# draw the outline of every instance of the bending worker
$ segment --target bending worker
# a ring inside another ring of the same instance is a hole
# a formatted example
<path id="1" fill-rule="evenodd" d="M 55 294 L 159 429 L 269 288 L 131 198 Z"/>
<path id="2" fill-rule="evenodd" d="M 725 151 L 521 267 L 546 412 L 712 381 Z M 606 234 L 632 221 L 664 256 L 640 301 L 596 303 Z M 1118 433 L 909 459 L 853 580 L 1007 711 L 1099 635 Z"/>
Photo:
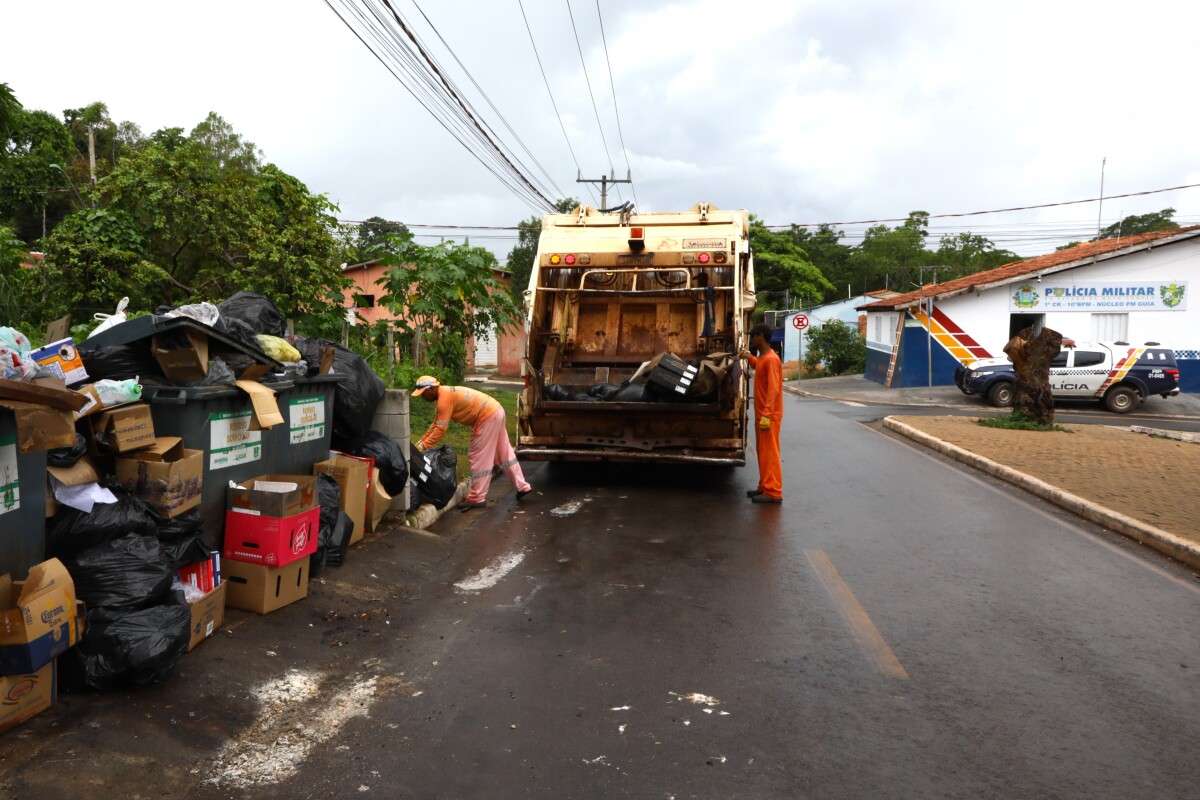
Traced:
<path id="1" fill-rule="evenodd" d="M 462 511 L 485 507 L 494 467 L 499 466 L 505 469 L 517 491 L 518 499 L 530 494 L 532 487 L 526 481 L 508 436 L 505 411 L 498 401 L 484 393 L 467 387 L 455 386 L 441 386 L 438 380 L 431 376 L 420 376 L 411 395 L 436 403 L 435 419 L 415 448 L 422 452 L 437 445 L 447 430 L 451 421 L 472 427 L 472 433 L 469 447 L 470 475 L 470 490 L 465 501 L 460 507 Z"/>
<path id="2" fill-rule="evenodd" d="M 780 439 L 783 411 L 782 384 L 782 365 L 779 357 L 769 343 L 771 329 L 760 323 L 750 330 L 750 347 L 757 353 L 757 357 L 744 349 L 741 354 L 754 371 L 754 398 L 756 429 L 756 448 L 760 477 L 757 489 L 748 491 L 747 495 L 754 503 L 777 504 L 782 503 L 782 469 Z"/>

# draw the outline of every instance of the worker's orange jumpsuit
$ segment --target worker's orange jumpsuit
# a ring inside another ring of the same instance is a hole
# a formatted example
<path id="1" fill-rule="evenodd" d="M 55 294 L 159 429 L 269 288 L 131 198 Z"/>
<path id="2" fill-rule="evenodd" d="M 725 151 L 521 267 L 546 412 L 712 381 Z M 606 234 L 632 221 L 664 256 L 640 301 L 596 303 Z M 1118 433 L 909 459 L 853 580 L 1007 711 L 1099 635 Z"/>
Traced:
<path id="1" fill-rule="evenodd" d="M 782 499 L 782 467 L 780 443 L 780 436 L 783 414 L 782 379 L 782 367 L 780 359 L 773 349 L 768 348 L 765 353 L 756 357 L 751 355 L 746 357 L 754 372 L 754 390 L 756 445 L 760 479 L 757 490 L 773 498 Z M 764 419 L 769 424 L 763 427 Z"/>
<path id="2" fill-rule="evenodd" d="M 421 449 L 426 450 L 437 445 L 444 435 L 451 421 L 470 426 L 472 430 L 469 452 L 471 479 L 467 503 L 481 503 L 486 501 L 494 466 L 500 466 L 508 472 L 510 479 L 519 492 L 528 492 L 531 487 L 526 481 L 508 436 L 505 411 L 498 401 L 486 394 L 467 387 L 441 386 L 438 390 L 435 419 L 419 443 Z"/>

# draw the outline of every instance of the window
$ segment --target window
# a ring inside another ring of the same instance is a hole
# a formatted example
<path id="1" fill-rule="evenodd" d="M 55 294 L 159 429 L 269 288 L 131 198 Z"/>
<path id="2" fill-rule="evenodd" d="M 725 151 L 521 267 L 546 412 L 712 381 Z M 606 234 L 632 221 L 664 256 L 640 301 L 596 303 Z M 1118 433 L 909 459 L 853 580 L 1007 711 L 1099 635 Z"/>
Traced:
<path id="1" fill-rule="evenodd" d="M 1092 313 L 1093 337 L 1096 341 L 1104 342 L 1113 341 L 1128 341 L 1128 313 Z"/>
<path id="2" fill-rule="evenodd" d="M 876 312 L 868 315 L 868 342 L 888 347 L 893 346 L 897 316 L 896 312 Z"/>
<path id="3" fill-rule="evenodd" d="M 359 294 L 354 294 L 354 304 L 356 308 L 370 308 L 375 307 L 375 295 Z"/>
<path id="4" fill-rule="evenodd" d="M 1051 368 L 1061 368 L 1066 367 L 1069 354 L 1069 351 L 1060 351 L 1052 360 L 1050 364 Z"/>
<path id="5" fill-rule="evenodd" d="M 1073 366 L 1078 368 L 1083 367 L 1093 366 L 1104 363 L 1106 358 L 1103 353 L 1092 351 L 1076 351 L 1075 358 Z"/>

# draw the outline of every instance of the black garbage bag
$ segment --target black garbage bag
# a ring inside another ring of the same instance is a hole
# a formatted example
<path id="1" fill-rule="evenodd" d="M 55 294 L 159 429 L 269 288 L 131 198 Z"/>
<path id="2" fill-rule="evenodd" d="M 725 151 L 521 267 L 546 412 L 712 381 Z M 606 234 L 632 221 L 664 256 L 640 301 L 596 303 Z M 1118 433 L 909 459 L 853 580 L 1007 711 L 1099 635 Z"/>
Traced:
<path id="1" fill-rule="evenodd" d="M 198 508 L 170 518 L 163 516 L 152 508 L 148 509 L 156 523 L 157 535 L 161 542 L 170 542 L 196 535 L 201 533 L 203 522 Z"/>
<path id="2" fill-rule="evenodd" d="M 85 438 L 80 434 L 76 432 L 74 445 L 68 447 L 51 449 L 47 451 L 47 466 L 59 468 L 71 468 L 86 452 L 87 446 Z"/>
<path id="3" fill-rule="evenodd" d="M 211 358 L 208 363 L 207 373 L 203 378 L 193 381 L 180 383 L 181 386 L 197 387 L 215 385 L 233 385 L 236 379 L 234 372 L 222 358 Z M 248 361 L 254 361 L 247 356 Z"/>
<path id="4" fill-rule="evenodd" d="M 187 649 L 190 637 L 190 610 L 186 604 L 168 603 L 129 612 L 114 618 L 89 613 L 87 628 L 82 639 L 65 657 L 65 677 L 69 686 L 73 684 L 97 690 L 105 690 L 127 686 L 142 686 L 161 682 L 170 676 Z"/>
<path id="5" fill-rule="evenodd" d="M 63 561 L 74 582 L 77 596 L 89 610 L 103 609 L 109 612 L 123 612 L 145 608 L 162 603 L 169 594 L 175 571 L 174 566 L 156 538 L 151 535 L 129 534 L 79 552 Z"/>
<path id="6" fill-rule="evenodd" d="M 381 486 L 392 496 L 400 494 L 408 482 L 408 465 L 400 447 L 395 441 L 378 431 L 370 430 L 363 436 L 339 448 L 342 452 L 361 457 L 374 457 L 376 470 L 379 474 Z"/>
<path id="7" fill-rule="evenodd" d="M 334 478 L 326 474 L 318 474 L 317 479 L 317 493 L 320 512 L 320 525 L 317 551 L 310 559 L 310 577 L 316 577 L 323 566 L 340 566 L 343 562 L 353 528 L 353 521 L 340 509 L 341 493 L 339 485 Z"/>
<path id="8" fill-rule="evenodd" d="M 319 367 L 321 349 L 327 346 L 334 348 L 333 374 L 339 379 L 335 391 L 334 416 L 332 435 L 339 448 L 365 435 L 368 431 L 377 407 L 384 396 L 385 384 L 374 372 L 363 358 L 352 351 L 326 340 L 297 337 L 294 343 L 309 366 L 310 372 Z"/>
<path id="9" fill-rule="evenodd" d="M 90 514 L 63 505 L 49 523 L 46 536 L 47 556 L 67 558 L 83 550 L 97 546 L 126 535 L 153 536 L 159 531 L 155 514 L 144 502 L 115 485 L 111 489 L 117 497 L 117 502 L 110 504 L 95 504 Z"/>
<path id="10" fill-rule="evenodd" d="M 560 384 L 547 384 L 543 390 L 543 398 L 552 401 L 588 401 L 596 399 L 586 390 L 582 390 L 576 387 L 564 386 Z"/>
<path id="11" fill-rule="evenodd" d="M 112 380 L 162 378 L 161 370 L 149 351 L 148 342 L 141 342 L 136 344 L 91 348 L 80 347 L 80 355 L 91 381 Z"/>
<path id="12" fill-rule="evenodd" d="M 444 444 L 421 453 L 414 448 L 410 452 L 410 469 L 414 484 L 420 494 L 420 502 L 429 502 L 439 509 L 445 507 L 453 497 L 457 488 L 457 457 L 453 449 Z"/>
<path id="13" fill-rule="evenodd" d="M 258 350 L 260 349 L 254 328 L 249 324 L 241 319 L 220 317 L 215 328 L 240 344 Z"/>
<path id="14" fill-rule="evenodd" d="M 263 295 L 244 291 L 240 291 L 218 305 L 218 309 L 222 318 L 239 320 L 249 325 L 255 332 L 283 337 L 285 329 L 284 316 L 275 304 Z"/>
<path id="15" fill-rule="evenodd" d="M 643 402 L 649 399 L 646 395 L 646 384 L 638 383 L 630 383 L 626 382 L 611 399 L 618 402 Z"/>
<path id="16" fill-rule="evenodd" d="M 590 387 L 587 392 L 588 396 L 593 399 L 603 401 L 613 400 L 621 390 L 622 386 L 608 383 L 599 383 Z"/>
<path id="17" fill-rule="evenodd" d="M 211 556 L 211 551 L 200 534 L 194 534 L 169 541 L 160 541 L 160 546 L 164 555 L 170 564 L 173 572 L 195 563 L 208 560 Z"/>

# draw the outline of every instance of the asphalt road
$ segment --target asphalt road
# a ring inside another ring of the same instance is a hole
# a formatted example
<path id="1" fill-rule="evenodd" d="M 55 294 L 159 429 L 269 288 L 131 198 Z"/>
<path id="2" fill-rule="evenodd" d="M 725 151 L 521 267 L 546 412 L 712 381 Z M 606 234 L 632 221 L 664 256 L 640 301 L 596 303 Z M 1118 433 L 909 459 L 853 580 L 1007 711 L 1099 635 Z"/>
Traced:
<path id="1" fill-rule="evenodd" d="M 438 537 L 392 534 L 369 540 L 307 600 L 264 618 L 233 614 L 234 631 L 201 646 L 167 686 L 121 695 L 73 699 L 0 742 L 0 797 L 547 798 L 1200 797 L 1195 754 L 1200 735 L 1200 581 L 1183 568 L 863 425 L 878 410 L 788 397 L 784 435 L 786 501 L 782 507 L 753 507 L 743 498 L 755 471 L 536 465 L 528 471 L 540 494 L 518 507 L 505 480 L 497 483 L 491 508 L 443 519 Z"/>

